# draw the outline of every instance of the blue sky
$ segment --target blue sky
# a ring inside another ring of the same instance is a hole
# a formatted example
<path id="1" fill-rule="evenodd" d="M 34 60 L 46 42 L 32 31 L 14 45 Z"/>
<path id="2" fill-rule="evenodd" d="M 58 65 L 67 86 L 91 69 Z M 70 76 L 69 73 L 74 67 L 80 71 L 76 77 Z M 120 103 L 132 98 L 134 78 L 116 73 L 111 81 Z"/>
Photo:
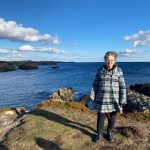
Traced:
<path id="1" fill-rule="evenodd" d="M 40 60 L 65 61 L 88 62 L 96 62 L 103 61 L 103 57 L 106 51 L 113 50 L 118 53 L 118 61 L 149 61 L 150 57 L 150 13 L 149 8 L 150 4 L 150 0 L 0 0 L 0 60 L 5 60 L 9 61 L 14 60 Z"/>

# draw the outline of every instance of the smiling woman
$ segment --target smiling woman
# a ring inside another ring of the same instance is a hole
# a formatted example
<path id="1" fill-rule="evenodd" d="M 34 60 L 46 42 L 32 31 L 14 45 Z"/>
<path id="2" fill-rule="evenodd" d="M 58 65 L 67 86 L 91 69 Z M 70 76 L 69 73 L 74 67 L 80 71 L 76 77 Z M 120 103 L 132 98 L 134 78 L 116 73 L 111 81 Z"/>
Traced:
<path id="1" fill-rule="evenodd" d="M 94 96 L 90 95 L 92 96 L 95 104 L 94 106 L 97 111 L 98 116 L 97 119 L 97 135 L 95 135 L 94 141 L 97 142 L 102 140 L 103 136 L 103 132 L 105 115 L 106 115 L 108 119 L 107 134 L 107 139 L 112 142 L 113 140 L 112 132 L 114 128 L 115 124 L 116 113 L 119 112 L 123 113 L 122 112 L 122 105 L 126 103 L 126 88 L 124 79 L 122 71 L 117 65 L 116 62 L 117 53 L 113 51 L 108 51 L 105 55 L 104 57 L 105 61 L 105 65 L 98 70 L 96 76 L 96 77 L 93 83 L 93 87 L 92 89 L 94 90 L 93 94 Z"/>
<path id="2" fill-rule="evenodd" d="M 115 64 L 116 66 L 115 62 L 117 57 L 117 53 L 116 53 L 112 51 L 110 53 L 110 51 L 106 53 L 104 57 L 106 65 L 108 70 L 111 70 L 112 69 Z"/>

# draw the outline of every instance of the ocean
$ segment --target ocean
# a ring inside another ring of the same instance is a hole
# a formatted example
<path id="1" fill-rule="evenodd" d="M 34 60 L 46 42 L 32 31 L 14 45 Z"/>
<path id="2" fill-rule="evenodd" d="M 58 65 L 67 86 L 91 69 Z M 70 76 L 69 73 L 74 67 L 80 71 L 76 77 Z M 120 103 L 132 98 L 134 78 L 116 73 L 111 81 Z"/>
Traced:
<path id="1" fill-rule="evenodd" d="M 48 65 L 40 65 L 38 70 L 19 70 L 7 72 L 0 72 L 0 108 L 11 107 L 24 107 L 29 110 L 35 107 L 39 103 L 45 99 L 47 99 L 49 95 L 56 91 L 62 87 L 71 87 L 75 90 L 76 96 L 76 100 L 90 91 L 92 83 L 95 77 L 96 70 L 105 63 L 102 62 L 98 63 L 93 62 L 89 63 L 58 63 L 59 68 L 53 69 Z M 150 83 L 150 62 L 119 62 L 118 65 L 122 68 L 124 75 L 127 87 L 128 87 L 137 83 Z"/>

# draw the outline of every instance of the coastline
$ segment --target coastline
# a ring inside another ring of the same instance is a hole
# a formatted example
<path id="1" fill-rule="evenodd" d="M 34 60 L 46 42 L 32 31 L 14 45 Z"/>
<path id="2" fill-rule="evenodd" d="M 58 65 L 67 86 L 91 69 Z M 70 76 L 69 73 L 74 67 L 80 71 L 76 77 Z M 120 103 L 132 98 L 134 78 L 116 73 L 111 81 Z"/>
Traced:
<path id="1" fill-rule="evenodd" d="M 150 108 L 147 110 L 141 109 L 144 101 L 142 101 L 144 99 L 150 102 L 150 97 L 138 93 L 132 90 L 128 90 L 127 99 L 134 103 L 129 103 L 127 107 L 128 111 L 123 114 L 117 113 L 117 119 L 116 126 L 114 131 L 115 135 L 114 134 L 115 141 L 113 144 L 109 143 L 106 139 L 103 142 L 96 144 L 91 141 L 91 139 L 96 132 L 95 128 L 96 124 L 96 112 L 91 110 L 87 108 L 86 103 L 88 100 L 88 96 L 83 97 L 80 102 L 73 101 L 75 92 L 72 88 L 62 88 L 55 92 L 51 95 L 45 100 L 35 106 L 35 108 L 29 111 L 23 108 L 6 108 L 0 110 L 0 123 L 1 127 L 0 132 L 0 148 L 5 150 L 10 149 L 28 149 L 37 149 L 41 148 L 48 149 L 48 148 L 55 149 L 70 149 L 70 145 L 72 150 L 81 149 L 89 150 L 93 150 L 96 148 L 102 149 L 108 147 L 115 150 L 117 146 L 119 150 L 130 148 L 136 150 L 138 145 L 140 149 L 147 149 L 149 144 L 149 138 L 150 130 L 146 130 L 150 125 Z M 139 101 L 135 102 L 138 98 L 141 98 L 141 105 L 140 105 Z M 138 142 L 142 143 L 139 146 Z M 128 107 L 132 105 L 134 107 Z M 134 145 L 130 143 L 134 143 Z"/>
<path id="2" fill-rule="evenodd" d="M 13 71 L 17 70 L 17 69 L 30 70 L 38 69 L 39 65 L 52 65 L 56 66 L 60 63 L 72 63 L 74 62 L 69 62 L 53 61 L 36 61 L 27 60 L 23 61 L 0 61 L 0 72 L 4 72 Z"/>

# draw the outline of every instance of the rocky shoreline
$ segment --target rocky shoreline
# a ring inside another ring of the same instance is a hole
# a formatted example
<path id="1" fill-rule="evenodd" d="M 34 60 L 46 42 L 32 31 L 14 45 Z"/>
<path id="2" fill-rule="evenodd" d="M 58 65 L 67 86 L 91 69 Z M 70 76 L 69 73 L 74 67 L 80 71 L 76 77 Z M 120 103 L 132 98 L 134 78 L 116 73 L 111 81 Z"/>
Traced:
<path id="1" fill-rule="evenodd" d="M 22 116 L 31 112 L 34 110 L 29 111 L 24 108 L 6 108 L 0 110 L 0 127 L 1 125 L 0 132 L 0 143 L 1 143 L 9 132 L 14 128 L 23 124 L 24 124 L 24 119 L 23 121 Z M 133 85 L 132 88 L 127 90 L 127 104 L 124 108 L 124 113 L 136 113 L 140 112 L 145 113 L 149 113 L 150 111 L 150 97 L 140 92 L 140 93 L 136 91 L 137 83 L 134 87 Z M 36 106 L 35 109 L 38 109 L 49 107 L 51 105 L 50 102 L 73 102 L 75 97 L 75 91 L 71 88 L 61 88 L 48 97 L 49 98 L 45 100 L 41 103 Z M 86 105 L 89 100 L 89 94 L 85 95 L 86 96 L 81 97 L 79 102 L 78 103 L 85 106 L 83 108 L 88 110 L 88 108 L 84 108 L 88 105 Z M 143 84 L 144 87 L 149 87 L 150 84 Z M 141 88 L 143 88 L 141 85 L 140 83 Z M 150 91 L 150 88 L 147 90 Z M 134 88 L 135 86 L 135 90 Z"/>
<path id="2" fill-rule="evenodd" d="M 41 65 L 54 65 L 55 67 L 59 67 L 57 66 L 58 64 L 59 63 L 73 63 L 71 62 L 67 62 L 51 61 L 13 61 L 9 62 L 5 61 L 0 61 L 0 72 L 14 71 L 18 69 L 29 70 L 38 69 L 38 66 Z"/>
<path id="3" fill-rule="evenodd" d="M 146 112 L 150 111 L 150 97 L 143 94 L 141 94 L 132 89 L 132 91 L 129 87 L 127 90 L 127 103 L 124 107 L 124 113 L 131 112 Z M 46 101 L 58 101 L 62 102 L 67 101 L 74 101 L 75 96 L 75 93 L 73 89 L 71 88 L 62 88 L 60 89 L 56 92 L 55 92 L 51 95 L 49 97 Z M 83 96 L 78 100 L 75 100 L 76 101 L 77 101 L 86 106 L 87 106 L 87 101 L 88 103 L 90 99 L 89 94 L 87 94 Z M 40 105 L 43 103 L 39 104 Z"/>

